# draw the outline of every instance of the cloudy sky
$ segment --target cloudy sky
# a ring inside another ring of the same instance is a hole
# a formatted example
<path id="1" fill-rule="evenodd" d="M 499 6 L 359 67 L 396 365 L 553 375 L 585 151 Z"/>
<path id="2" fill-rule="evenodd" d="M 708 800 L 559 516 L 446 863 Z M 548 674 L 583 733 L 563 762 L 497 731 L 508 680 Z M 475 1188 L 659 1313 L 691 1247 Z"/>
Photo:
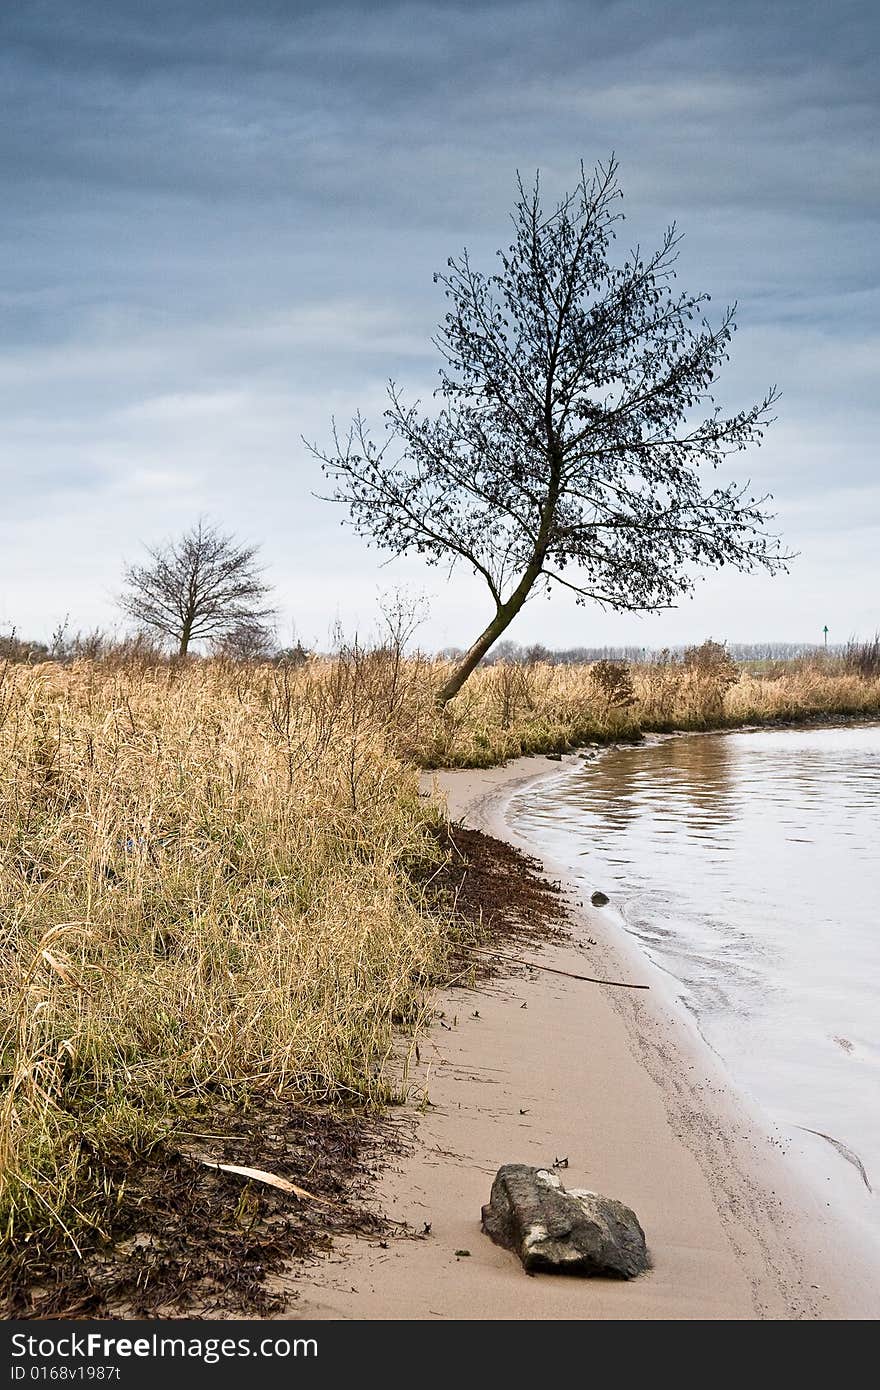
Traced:
<path id="1" fill-rule="evenodd" d="M 674 219 L 684 233 L 680 283 L 739 303 L 739 331 L 721 395 L 726 405 L 749 403 L 775 381 L 783 392 L 778 421 L 747 471 L 776 497 L 777 525 L 799 557 L 787 578 L 710 577 L 679 611 L 642 619 L 578 609 L 563 596 L 530 603 L 509 636 L 558 644 L 816 638 L 827 622 L 834 640 L 880 626 L 877 573 L 880 550 L 878 262 L 878 15 L 873 1 L 559 0 L 336 3 L 332 0 L 21 0 L 0 10 L 2 241 L 0 248 L 0 626 L 41 637 L 69 612 L 72 627 L 112 624 L 122 560 L 205 514 L 261 545 L 282 614 L 280 633 L 323 644 L 333 621 L 370 628 L 380 592 L 402 584 L 432 599 L 424 644 L 467 643 L 487 612 L 478 582 L 403 562 L 388 566 L 340 523 L 339 509 L 312 496 L 322 481 L 299 436 L 327 438 L 330 415 L 379 414 L 387 377 L 429 398 L 438 366 L 429 339 L 444 305 L 431 274 L 464 245 L 485 265 L 506 237 L 515 173 L 540 168 L 550 197 L 572 182 L 579 162 L 619 155 L 629 239 L 648 244 Z"/>

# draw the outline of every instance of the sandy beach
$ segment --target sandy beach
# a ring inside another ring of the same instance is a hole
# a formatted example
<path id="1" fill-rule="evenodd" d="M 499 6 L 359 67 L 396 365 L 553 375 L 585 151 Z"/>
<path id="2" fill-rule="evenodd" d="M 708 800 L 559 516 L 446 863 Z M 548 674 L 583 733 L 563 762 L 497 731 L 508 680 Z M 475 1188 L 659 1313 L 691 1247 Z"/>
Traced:
<path id="1" fill-rule="evenodd" d="M 582 903 L 566 888 L 575 924 L 571 943 L 543 947 L 531 958 L 556 969 L 650 984 L 649 991 L 603 988 L 542 970 L 493 979 L 484 989 L 445 991 L 437 1001 L 447 1027 L 435 1023 L 421 1043 L 421 1064 L 411 1076 L 413 1143 L 387 1168 L 374 1195 L 383 1212 L 405 1226 L 386 1241 L 348 1241 L 318 1267 L 290 1281 L 300 1295 L 282 1317 L 335 1319 L 851 1319 L 877 1315 L 879 1281 L 868 1254 L 843 1237 L 822 1201 L 804 1187 L 786 1156 L 784 1141 L 733 1092 L 713 1055 L 666 991 L 662 975 L 605 913 Z M 511 1160 L 548 1166 L 560 1159 L 563 1181 L 620 1198 L 635 1209 L 646 1231 L 654 1269 L 633 1282 L 525 1276 L 513 1256 L 493 1245 L 480 1231 L 480 1212 L 498 1165 Z M 446 800 L 450 817 L 514 843 L 503 809 L 512 792 L 538 776 L 560 772 L 560 764 L 522 758 L 500 769 L 430 774 L 424 789 Z"/>

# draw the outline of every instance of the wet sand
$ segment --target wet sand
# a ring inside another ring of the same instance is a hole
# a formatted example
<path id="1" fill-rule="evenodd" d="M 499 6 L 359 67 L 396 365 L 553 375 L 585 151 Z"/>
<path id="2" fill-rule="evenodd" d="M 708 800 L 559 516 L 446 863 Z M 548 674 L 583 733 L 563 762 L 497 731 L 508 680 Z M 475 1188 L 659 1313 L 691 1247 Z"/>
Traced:
<path id="1" fill-rule="evenodd" d="M 568 889 L 574 923 L 571 943 L 545 945 L 531 957 L 545 967 L 651 984 L 649 992 L 605 988 L 541 971 L 499 979 L 479 990 L 448 989 L 436 1001 L 449 1028 L 435 1022 L 421 1042 L 421 1062 L 411 1075 L 413 1099 L 400 1118 L 412 1122 L 413 1140 L 404 1156 L 392 1160 L 377 1186 L 376 1202 L 389 1217 L 426 1236 L 415 1240 L 403 1229 L 386 1241 L 344 1241 L 322 1265 L 292 1274 L 289 1287 L 300 1295 L 282 1316 L 306 1319 L 606 1320 L 829 1319 L 875 1317 L 880 1309 L 877 1271 L 854 1238 L 845 1238 L 822 1201 L 800 1186 L 781 1136 L 745 1106 L 650 962 L 607 913 L 579 903 Z M 546 1166 L 567 1158 L 559 1174 L 566 1185 L 595 1189 L 634 1207 L 645 1229 L 654 1269 L 632 1282 L 525 1275 L 513 1255 L 493 1245 L 480 1231 L 480 1212 L 498 1165 L 512 1160 Z M 509 794 L 537 776 L 559 773 L 560 764 L 536 758 L 489 770 L 429 774 L 425 788 L 447 799 L 450 817 L 517 844 L 502 814 Z"/>

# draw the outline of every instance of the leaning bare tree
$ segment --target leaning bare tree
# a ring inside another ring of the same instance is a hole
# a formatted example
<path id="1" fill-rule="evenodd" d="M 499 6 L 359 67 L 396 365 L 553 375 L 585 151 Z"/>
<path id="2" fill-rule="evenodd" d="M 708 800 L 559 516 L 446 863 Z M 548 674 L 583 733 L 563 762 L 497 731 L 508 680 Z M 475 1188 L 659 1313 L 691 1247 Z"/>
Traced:
<path id="1" fill-rule="evenodd" d="M 261 634 L 273 613 L 263 602 L 269 591 L 257 562 L 257 546 L 240 545 L 233 537 L 202 521 L 178 538 L 156 548 L 148 548 L 149 562 L 125 567 L 125 589 L 119 600 L 122 609 L 141 626 L 175 642 L 179 656 L 186 656 L 191 643 L 205 638 L 220 640 L 244 633 Z"/>
<path id="2" fill-rule="evenodd" d="M 678 238 L 672 226 L 653 256 L 633 250 L 616 266 L 609 255 L 620 213 L 616 163 L 613 159 L 588 176 L 548 215 L 542 209 L 538 179 L 528 192 L 521 183 L 513 217 L 516 236 L 491 277 L 473 268 L 466 252 L 437 276 L 450 305 L 435 342 L 443 357 L 436 411 L 427 419 L 390 384 L 384 444 L 375 444 L 361 416 L 329 452 L 310 446 L 335 484 L 334 499 L 348 505 L 355 529 L 396 555 L 419 552 L 430 562 L 464 562 L 485 581 L 495 613 L 436 697 L 448 703 L 533 593 L 557 584 L 613 610 L 650 611 L 668 607 L 694 587 L 694 566 L 778 569 L 785 565 L 777 541 L 764 533 L 766 498 L 749 496 L 747 485 L 703 486 L 700 468 L 760 440 L 777 393 L 772 389 L 760 404 L 725 418 L 710 394 L 734 330 L 734 307 L 713 328 L 702 315 L 708 297 L 672 291 Z"/>

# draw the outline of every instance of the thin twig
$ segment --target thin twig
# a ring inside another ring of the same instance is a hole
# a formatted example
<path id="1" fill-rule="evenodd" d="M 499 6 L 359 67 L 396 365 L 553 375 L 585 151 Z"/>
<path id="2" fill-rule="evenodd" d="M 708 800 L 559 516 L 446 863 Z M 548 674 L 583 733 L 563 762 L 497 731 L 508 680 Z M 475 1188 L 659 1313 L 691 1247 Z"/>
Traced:
<path id="1" fill-rule="evenodd" d="M 560 975 L 577 980 L 604 985 L 634 989 L 646 990 L 651 987 L 646 984 L 641 984 L 605 979 L 578 974 L 557 968 L 538 964 L 524 959 L 496 951 L 492 953 L 498 958 L 530 968 Z"/>

